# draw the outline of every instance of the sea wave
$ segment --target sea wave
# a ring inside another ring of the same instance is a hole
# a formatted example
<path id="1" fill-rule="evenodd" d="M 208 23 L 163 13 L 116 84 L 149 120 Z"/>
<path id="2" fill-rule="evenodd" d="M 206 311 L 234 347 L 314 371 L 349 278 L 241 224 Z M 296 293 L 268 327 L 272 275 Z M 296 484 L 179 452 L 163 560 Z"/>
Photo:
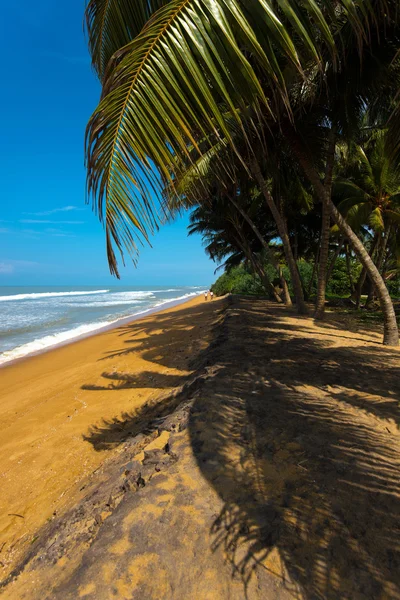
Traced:
<path id="1" fill-rule="evenodd" d="M 109 321 L 94 322 L 76 327 L 72 329 L 56 333 L 42 337 L 7 351 L 0 353 L 0 365 L 3 365 L 11 361 L 44 351 L 58 345 L 72 341 L 75 339 L 123 322 L 127 322 L 131 319 L 143 316 L 154 311 L 154 308 L 159 308 L 165 305 L 170 304 L 178 303 L 191 297 L 199 295 L 199 292 L 190 292 L 178 297 L 164 300 L 143 310 Z"/>
<path id="2" fill-rule="evenodd" d="M 64 305 L 75 307 L 90 307 L 94 308 L 99 307 L 125 305 L 140 303 L 150 299 L 154 299 L 157 297 L 150 291 L 129 291 L 125 292 L 113 292 L 102 298 L 82 302 L 80 298 L 76 301 L 67 299 L 67 302 L 63 302 Z"/>
<path id="3" fill-rule="evenodd" d="M 22 357 L 40 352 L 51 347 L 74 339 L 99 329 L 104 328 L 113 324 L 113 321 L 109 322 L 103 321 L 79 326 L 70 330 L 60 332 L 43 337 L 22 345 L 13 349 L 0 354 L 0 365 Z"/>
<path id="4" fill-rule="evenodd" d="M 192 292 L 182 295 L 182 296 L 163 301 L 154 305 L 154 307 L 158 307 L 163 305 L 164 304 L 172 302 L 177 302 L 192 297 L 197 296 L 201 293 L 199 292 Z"/>
<path id="5" fill-rule="evenodd" d="M 172 289 L 166 289 L 152 290 L 151 293 L 163 293 L 174 292 L 179 291 L 179 287 L 178 289 L 174 288 L 170 288 Z"/>
<path id="6" fill-rule="evenodd" d="M 74 307 L 99 308 L 113 306 L 133 305 L 137 304 L 141 304 L 147 301 L 143 299 L 133 299 L 131 300 L 116 300 L 89 302 L 77 302 L 73 303 L 71 302 L 64 304 L 67 306 Z"/>
<path id="7" fill-rule="evenodd" d="M 21 322 L 19 315 L 12 324 L 4 325 L 0 322 L 0 339 L 4 338 L 5 339 L 13 335 L 19 335 L 31 332 L 43 330 L 44 327 L 50 327 L 59 326 L 67 322 L 67 317 L 64 315 L 58 318 L 50 319 L 46 320 L 46 319 L 37 320 L 27 324 L 28 323 Z"/>
<path id="8" fill-rule="evenodd" d="M 95 295 L 98 294 L 108 293 L 111 290 L 103 289 L 104 290 L 88 291 L 81 291 L 59 292 L 50 292 L 38 293 L 22 294 L 12 295 L 0 296 L 0 301 L 32 300 L 35 299 L 54 297 L 73 296 Z"/>

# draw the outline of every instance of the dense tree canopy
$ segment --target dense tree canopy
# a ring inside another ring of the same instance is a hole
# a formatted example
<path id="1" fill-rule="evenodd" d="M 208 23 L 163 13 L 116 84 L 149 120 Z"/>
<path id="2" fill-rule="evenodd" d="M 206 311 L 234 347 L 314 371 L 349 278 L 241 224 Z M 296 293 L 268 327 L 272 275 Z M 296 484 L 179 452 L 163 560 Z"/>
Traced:
<path id="1" fill-rule="evenodd" d="M 197 206 L 192 229 L 204 233 L 207 250 L 214 259 L 228 261 L 228 267 L 246 260 L 272 296 L 290 305 L 290 288 L 299 312 L 304 313 L 316 280 L 316 318 L 323 318 L 327 286 L 336 260 L 344 260 L 350 275 L 354 261 L 359 261 L 361 271 L 357 281 L 349 284 L 361 296 L 365 278 L 369 283 L 369 298 L 378 297 L 384 317 L 384 342 L 398 344 L 396 316 L 386 282 L 397 277 L 399 228 L 398 217 L 398 179 L 400 59 L 399 11 L 396 0 L 320 0 L 313 2 L 298 0 L 178 0 L 150 2 L 143 0 L 90 0 L 86 12 L 90 51 L 103 88 L 102 98 L 89 123 L 86 135 L 88 190 L 106 230 L 108 258 L 112 272 L 118 273 L 115 247 L 136 256 L 137 239 L 145 238 L 175 211 Z M 312 264 L 311 283 L 305 284 L 300 265 L 303 259 Z M 280 296 L 265 265 L 270 265 L 279 282 Z"/>

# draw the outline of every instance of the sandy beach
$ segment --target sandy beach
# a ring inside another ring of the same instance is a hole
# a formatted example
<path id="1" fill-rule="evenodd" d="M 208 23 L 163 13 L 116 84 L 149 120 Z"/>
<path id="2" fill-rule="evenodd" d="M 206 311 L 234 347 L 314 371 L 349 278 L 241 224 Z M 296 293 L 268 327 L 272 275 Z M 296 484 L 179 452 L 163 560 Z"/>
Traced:
<path id="1" fill-rule="evenodd" d="M 178 312 L 194 309 L 204 298 L 196 298 L 186 303 L 157 313 L 110 330 L 4 367 L 0 371 L 1 384 L 0 419 L 1 440 L 0 449 L 1 496 L 0 525 L 0 558 L 3 578 L 34 539 L 35 533 L 41 526 L 60 512 L 79 492 L 80 482 L 109 457 L 111 450 L 105 453 L 97 451 L 85 438 L 91 428 L 128 412 L 134 411 L 154 396 L 156 389 L 151 383 L 155 373 L 165 376 L 166 390 L 174 388 L 182 379 L 191 374 L 187 364 L 207 343 L 210 324 L 213 318 L 213 307 L 196 317 L 196 331 L 201 330 L 202 336 L 194 338 L 189 316 L 164 340 L 162 318 L 169 319 Z M 174 366 L 169 369 L 158 363 L 156 348 L 162 338 L 163 344 L 159 351 L 168 356 Z M 155 318 L 157 324 L 150 326 Z"/>
<path id="2" fill-rule="evenodd" d="M 137 598 L 183 600 L 280 600 L 320 598 L 400 600 L 398 522 L 400 513 L 399 350 L 381 346 L 379 333 L 363 327 L 350 330 L 341 314 L 330 313 L 322 325 L 264 300 L 230 296 L 205 303 L 202 298 L 6 368 L 2 372 L 1 428 L 3 432 L 0 462 L 2 472 L 1 553 L 3 584 L 0 594 L 6 600 L 100 600 Z"/>

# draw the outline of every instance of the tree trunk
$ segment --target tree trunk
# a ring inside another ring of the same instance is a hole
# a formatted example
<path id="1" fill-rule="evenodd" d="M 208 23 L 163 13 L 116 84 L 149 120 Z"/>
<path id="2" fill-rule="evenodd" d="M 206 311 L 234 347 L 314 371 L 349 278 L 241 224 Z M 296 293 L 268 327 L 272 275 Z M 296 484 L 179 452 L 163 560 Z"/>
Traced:
<path id="1" fill-rule="evenodd" d="M 291 307 L 292 303 L 287 283 L 280 266 L 278 261 L 276 261 L 270 248 L 268 244 L 254 223 L 244 210 L 240 206 L 231 196 L 228 196 L 231 202 L 246 221 L 252 229 L 256 236 L 259 240 L 266 251 L 268 256 L 271 260 L 275 269 L 277 270 L 280 281 L 283 291 L 284 300 L 286 307 Z"/>
<path id="2" fill-rule="evenodd" d="M 325 311 L 326 291 L 328 276 L 329 238 L 330 240 L 330 213 L 329 202 L 331 198 L 332 190 L 332 184 L 334 161 L 335 156 L 336 136 L 335 130 L 332 128 L 330 134 L 329 145 L 328 145 L 325 176 L 323 186 L 324 190 L 324 194 L 322 198 L 322 218 L 320 248 L 320 256 L 316 304 L 314 317 L 318 320 L 323 320 Z"/>
<path id="3" fill-rule="evenodd" d="M 346 251 L 346 267 L 349 280 L 350 294 L 350 296 L 352 296 L 354 292 L 354 285 L 351 270 L 351 266 L 349 250 L 348 244 L 346 241 L 345 253 Z"/>
<path id="4" fill-rule="evenodd" d="M 399 346 L 399 336 L 397 322 L 392 300 L 383 279 L 372 260 L 365 247 L 336 207 L 330 197 L 329 204 L 332 219 L 338 226 L 343 235 L 347 238 L 350 245 L 364 267 L 369 277 L 376 287 L 384 319 L 384 336 L 383 343 L 386 345 Z M 313 186 L 318 197 L 322 202 L 325 197 L 325 189 L 319 178 L 318 174 L 312 165 L 299 148 L 297 141 L 292 138 L 292 147 L 305 174 Z"/>
<path id="5" fill-rule="evenodd" d="M 315 259 L 314 263 L 311 277 L 307 291 L 307 298 L 309 299 L 311 295 L 312 291 L 312 288 L 315 276 L 317 270 L 318 256 L 319 258 L 318 253 L 315 257 Z"/>
<path id="6" fill-rule="evenodd" d="M 335 251 L 330 263 L 329 267 L 327 271 L 326 280 L 326 285 L 328 285 L 328 283 L 332 275 L 336 261 L 339 256 L 344 244 L 343 238 L 342 240 L 338 240 L 338 246 L 336 250 Z"/>
<path id="7" fill-rule="evenodd" d="M 355 299 L 356 309 L 360 309 L 362 291 L 365 281 L 367 273 L 366 269 L 363 265 L 363 267 L 358 280 L 356 284 L 355 295 Z"/>
<path id="8" fill-rule="evenodd" d="M 385 233 L 384 231 L 384 237 L 381 239 L 380 237 L 380 243 L 377 250 L 377 255 L 376 266 L 378 270 L 383 276 L 382 269 L 384 263 L 388 241 L 389 237 L 391 233 L 391 224 L 390 222 Z M 372 303 L 374 299 L 376 294 L 376 290 L 373 284 L 371 284 L 366 304 L 367 307 Z"/>
<path id="9" fill-rule="evenodd" d="M 258 164 L 255 160 L 253 163 L 253 172 L 256 180 L 271 212 L 276 223 L 279 235 L 282 241 L 286 259 L 287 261 L 290 272 L 296 300 L 297 309 L 299 314 L 307 314 L 307 308 L 304 299 L 302 285 L 295 260 L 292 251 L 288 234 L 282 217 L 268 189 L 264 178 Z"/>
<path id="10" fill-rule="evenodd" d="M 266 272 L 261 263 L 254 254 L 251 249 L 243 233 L 239 229 L 237 225 L 233 223 L 236 230 L 240 239 L 240 240 L 234 235 L 235 242 L 245 255 L 247 259 L 251 264 L 254 273 L 259 275 L 267 295 L 272 294 L 278 303 L 282 303 L 282 300 L 272 283 L 270 281 Z"/>
<path id="11" fill-rule="evenodd" d="M 360 261 L 365 268 L 368 275 L 375 287 L 377 291 L 384 319 L 384 337 L 383 344 L 388 345 L 395 346 L 399 345 L 399 334 L 396 316 L 390 295 L 384 281 L 363 244 L 345 220 L 332 201 L 330 201 L 332 218 L 342 232 L 346 237 L 351 245 L 353 250 L 357 255 Z"/>
<path id="12" fill-rule="evenodd" d="M 274 286 L 269 279 L 267 274 L 260 262 L 254 255 L 250 250 L 250 255 L 254 263 L 255 268 L 260 278 L 263 283 L 264 288 L 266 289 L 267 293 L 270 292 L 278 303 L 282 303 L 282 299 L 277 292 Z"/>
<path id="13" fill-rule="evenodd" d="M 356 284 L 355 293 L 355 298 L 356 308 L 359 309 L 361 304 L 361 297 L 367 274 L 365 267 L 363 267 L 359 277 Z M 379 238 L 376 233 L 372 241 L 370 250 L 369 255 L 373 261 L 373 256 L 378 243 Z"/>

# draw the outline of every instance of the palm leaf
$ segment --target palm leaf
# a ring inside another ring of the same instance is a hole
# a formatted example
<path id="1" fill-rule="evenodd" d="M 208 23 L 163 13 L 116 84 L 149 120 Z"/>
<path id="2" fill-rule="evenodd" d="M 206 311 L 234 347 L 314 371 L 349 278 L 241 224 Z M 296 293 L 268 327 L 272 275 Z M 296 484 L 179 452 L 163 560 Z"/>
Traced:
<path id="1" fill-rule="evenodd" d="M 387 210 L 386 209 L 385 214 L 390 220 L 398 225 L 400 225 L 400 212 L 396 212 L 392 210 Z"/>
<path id="2" fill-rule="evenodd" d="M 114 54 L 137 36 L 146 24 L 153 13 L 169 2 L 169 0 L 136 0 L 132 1 L 110 0 L 90 0 L 85 10 L 85 21 L 93 67 L 102 81 L 109 61 Z"/>
<path id="3" fill-rule="evenodd" d="M 369 223 L 372 229 L 377 232 L 381 232 L 384 231 L 385 227 L 382 215 L 382 210 L 378 207 L 376 207 L 370 214 L 369 219 Z"/>
<path id="4" fill-rule="evenodd" d="M 348 211 L 346 217 L 347 220 L 353 229 L 358 230 L 364 225 L 369 222 L 370 217 L 372 208 L 370 203 L 365 202 L 353 205 Z"/>
<path id="5" fill-rule="evenodd" d="M 124 245 L 132 256 L 137 252 L 137 242 L 154 230 L 158 222 L 155 206 L 165 185 L 173 185 L 175 178 L 190 160 L 189 144 L 201 153 L 196 141 L 213 136 L 213 143 L 223 139 L 236 151 L 227 116 L 241 126 L 241 114 L 249 105 L 259 101 L 264 110 L 271 110 L 263 90 L 268 87 L 290 113 L 283 67 L 302 71 L 301 56 L 312 57 L 314 65 L 320 62 L 319 44 L 333 52 L 333 35 L 322 10 L 333 22 L 339 14 L 341 20 L 348 18 L 354 27 L 361 30 L 368 13 L 368 0 L 339 0 L 333 12 L 330 0 L 303 2 L 299 0 L 200 0 L 173 0 L 169 2 L 140 0 L 90 0 L 87 11 L 89 41 L 94 63 L 103 84 L 103 97 L 88 125 L 86 136 L 87 176 L 88 192 L 106 229 L 109 262 L 112 272 L 117 272 L 116 258 L 112 246 L 114 242 L 121 252 Z M 150 15 L 149 20 L 138 35 L 139 30 Z"/>

